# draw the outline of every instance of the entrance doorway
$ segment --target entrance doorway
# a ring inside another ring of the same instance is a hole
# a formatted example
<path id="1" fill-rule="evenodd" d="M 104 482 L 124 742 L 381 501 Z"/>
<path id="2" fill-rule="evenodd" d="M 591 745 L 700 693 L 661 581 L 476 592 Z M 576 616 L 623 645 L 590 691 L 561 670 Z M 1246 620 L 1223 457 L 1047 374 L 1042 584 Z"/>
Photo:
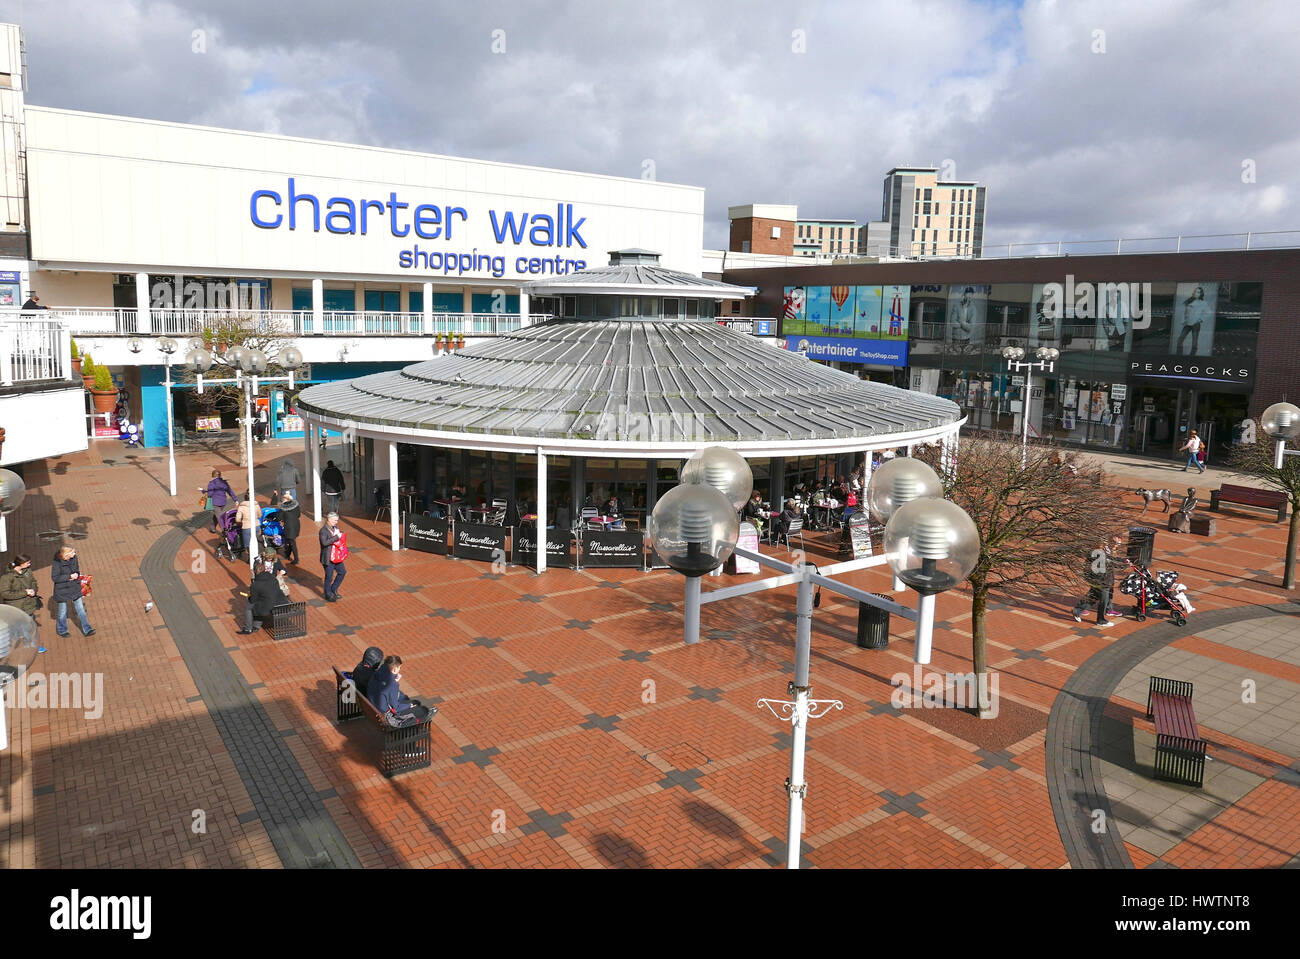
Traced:
<path id="1" fill-rule="evenodd" d="M 1249 397 L 1243 394 L 1203 393 L 1198 396 L 1196 409 L 1197 429 L 1205 443 L 1207 451 L 1207 461 L 1224 458 L 1230 451 L 1239 435 L 1237 431 L 1243 420 L 1247 418 Z"/>
<path id="2" fill-rule="evenodd" d="M 1132 430 L 1130 437 L 1130 448 L 1133 452 L 1160 455 L 1173 452 L 1182 441 L 1173 442 L 1177 432 L 1175 424 L 1180 410 L 1180 393 L 1186 391 L 1138 386 L 1133 389 L 1133 397 L 1131 406 Z"/>

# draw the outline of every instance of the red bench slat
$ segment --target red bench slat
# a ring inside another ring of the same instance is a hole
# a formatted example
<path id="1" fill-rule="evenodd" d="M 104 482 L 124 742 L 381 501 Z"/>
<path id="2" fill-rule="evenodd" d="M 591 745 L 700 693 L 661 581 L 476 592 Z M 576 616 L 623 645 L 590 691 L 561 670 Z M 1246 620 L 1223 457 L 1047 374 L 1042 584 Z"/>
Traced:
<path id="1" fill-rule="evenodd" d="M 1151 696 L 1151 703 L 1157 734 L 1168 734 L 1187 739 L 1196 740 L 1200 738 L 1191 701 L 1186 698 L 1154 692 Z"/>

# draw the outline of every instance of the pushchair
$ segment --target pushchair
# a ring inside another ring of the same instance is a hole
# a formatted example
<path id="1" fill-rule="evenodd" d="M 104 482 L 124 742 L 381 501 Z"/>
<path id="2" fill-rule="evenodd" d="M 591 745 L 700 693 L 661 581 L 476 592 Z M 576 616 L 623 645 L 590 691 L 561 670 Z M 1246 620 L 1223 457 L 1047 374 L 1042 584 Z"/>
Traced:
<path id="1" fill-rule="evenodd" d="M 259 530 L 261 547 L 263 551 L 280 548 L 284 543 L 283 535 L 284 531 L 278 507 L 263 507 L 262 512 L 262 517 Z"/>
<path id="2" fill-rule="evenodd" d="M 219 514 L 218 519 L 218 533 L 219 537 L 216 550 L 218 558 L 224 553 L 228 558 L 233 560 L 237 554 L 243 551 L 240 525 L 236 522 L 237 508 L 231 508 Z"/>
<path id="3" fill-rule="evenodd" d="M 1134 616 L 1139 622 L 1147 619 L 1147 609 L 1169 609 L 1171 622 L 1181 627 L 1186 624 L 1187 618 L 1182 604 L 1175 593 L 1175 586 L 1180 574 L 1175 571 L 1160 571 L 1153 574 L 1147 567 L 1129 560 L 1130 572 L 1120 586 L 1120 591 L 1135 598 Z"/>

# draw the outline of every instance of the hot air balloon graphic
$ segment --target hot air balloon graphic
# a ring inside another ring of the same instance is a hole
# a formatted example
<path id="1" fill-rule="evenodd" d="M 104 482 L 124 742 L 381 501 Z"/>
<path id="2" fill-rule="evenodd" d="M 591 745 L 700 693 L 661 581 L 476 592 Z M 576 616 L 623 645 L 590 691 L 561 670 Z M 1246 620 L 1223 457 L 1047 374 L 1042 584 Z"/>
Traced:
<path id="1" fill-rule="evenodd" d="M 851 291 L 851 287 L 842 285 L 831 286 L 831 296 L 837 308 L 842 308 Z"/>

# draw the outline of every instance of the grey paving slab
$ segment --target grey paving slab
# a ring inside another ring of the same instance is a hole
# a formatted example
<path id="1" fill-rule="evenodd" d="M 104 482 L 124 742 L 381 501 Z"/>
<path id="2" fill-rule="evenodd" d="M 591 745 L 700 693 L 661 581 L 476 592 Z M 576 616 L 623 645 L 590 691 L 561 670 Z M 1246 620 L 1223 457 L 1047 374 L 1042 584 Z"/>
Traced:
<path id="1" fill-rule="evenodd" d="M 166 625 L 249 794 L 257 814 L 284 866 L 292 868 L 359 868 L 361 864 L 288 747 L 208 621 L 203 617 L 174 569 L 175 556 L 192 530 L 190 525 L 179 525 L 161 536 L 143 558 L 140 569 Z"/>

